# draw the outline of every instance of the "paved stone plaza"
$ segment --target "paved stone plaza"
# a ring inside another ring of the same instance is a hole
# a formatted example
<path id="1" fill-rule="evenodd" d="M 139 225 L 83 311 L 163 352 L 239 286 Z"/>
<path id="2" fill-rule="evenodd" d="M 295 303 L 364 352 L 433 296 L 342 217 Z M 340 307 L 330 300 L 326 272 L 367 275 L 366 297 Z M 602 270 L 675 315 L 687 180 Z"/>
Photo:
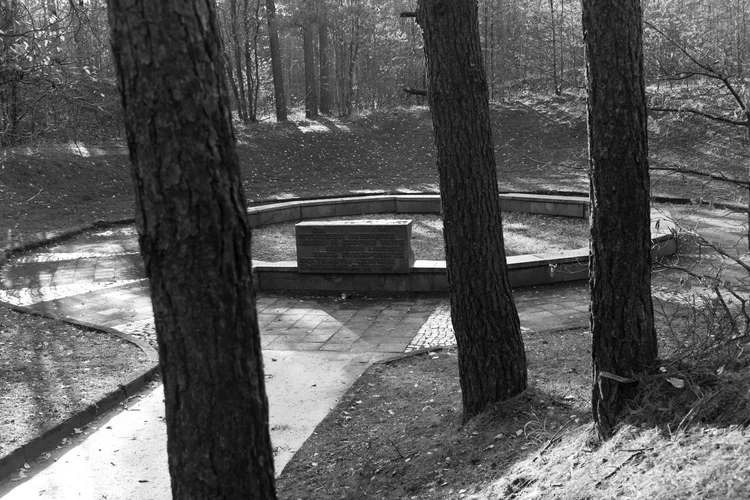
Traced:
<path id="1" fill-rule="evenodd" d="M 275 451 L 274 459 L 277 475 L 342 395 L 372 363 L 424 348 L 455 344 L 447 294 L 355 295 L 347 294 L 292 294 L 260 293 L 257 302 L 267 392 L 269 399 L 271 436 Z M 154 346 L 156 342 L 148 285 L 133 226 L 122 226 L 92 232 L 12 258 L 3 268 L 0 277 L 0 300 L 36 311 L 96 326 L 112 328 Z M 101 418 L 108 425 L 94 424 L 99 429 L 70 448 L 57 447 L 55 462 L 43 469 L 33 468 L 34 475 L 20 483 L 0 482 L 0 495 L 13 500 L 42 497 L 61 499 L 100 498 L 99 490 L 107 492 L 108 498 L 170 498 L 165 441 L 163 393 L 160 388 L 139 393 L 131 411 L 105 413 Z M 521 288 L 513 291 L 524 333 L 576 327 L 588 328 L 586 283 Z M 118 450 L 119 461 L 110 468 L 99 465 L 112 463 L 112 450 Z M 85 481 L 70 482 L 67 478 L 80 477 L 80 471 L 89 471 Z M 145 483 L 131 481 L 133 477 L 149 477 Z M 116 435 L 107 429 L 113 426 L 124 431 Z M 23 458 L 15 467 L 23 466 Z"/>
<path id="2" fill-rule="evenodd" d="M 26 254 L 10 261 L 3 270 L 0 300 L 84 322 L 112 328 L 154 344 L 154 324 L 145 270 L 138 251 L 137 237 L 133 226 L 122 226 L 83 235 L 60 244 Z M 396 296 L 287 295 L 260 293 L 257 303 L 263 349 L 302 351 L 327 351 L 357 353 L 372 352 L 397 354 L 424 348 L 455 344 L 447 297 L 439 294 L 416 294 Z M 586 284 L 575 284 L 525 288 L 514 291 L 523 331 L 535 331 L 586 326 L 588 321 Z"/>

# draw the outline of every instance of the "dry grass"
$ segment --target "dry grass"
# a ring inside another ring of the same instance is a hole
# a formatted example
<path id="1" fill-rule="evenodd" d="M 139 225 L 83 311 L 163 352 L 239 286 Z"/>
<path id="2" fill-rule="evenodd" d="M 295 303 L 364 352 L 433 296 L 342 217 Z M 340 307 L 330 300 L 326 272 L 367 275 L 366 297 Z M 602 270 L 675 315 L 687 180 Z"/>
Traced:
<path id="1" fill-rule="evenodd" d="M 750 497 L 750 440 L 743 430 L 703 426 L 669 436 L 665 436 L 655 429 L 644 429 L 633 427 L 623 427 L 614 438 L 597 449 L 591 447 L 591 426 L 583 426 L 571 430 L 561 442 L 537 460 L 527 458 L 514 465 L 507 475 L 481 491 L 475 498 L 485 500 L 501 498 L 521 500 L 534 499 L 587 500 L 620 498 L 649 500 L 722 499 L 745 499 Z"/>
<path id="2" fill-rule="evenodd" d="M 746 429 L 750 419 L 750 376 L 746 370 L 710 374 L 671 370 L 643 378 L 640 398 L 634 402 L 615 438 L 605 443 L 599 443 L 590 420 L 590 335 L 581 329 L 527 334 L 525 340 L 529 365 L 530 389 L 520 396 L 496 406 L 462 426 L 457 358 L 451 349 L 411 357 L 383 365 L 367 373 L 316 430 L 278 479 L 280 499 L 482 499 L 745 499 L 750 497 L 750 439 Z M 678 378 L 686 383 L 680 390 L 672 383 Z"/>

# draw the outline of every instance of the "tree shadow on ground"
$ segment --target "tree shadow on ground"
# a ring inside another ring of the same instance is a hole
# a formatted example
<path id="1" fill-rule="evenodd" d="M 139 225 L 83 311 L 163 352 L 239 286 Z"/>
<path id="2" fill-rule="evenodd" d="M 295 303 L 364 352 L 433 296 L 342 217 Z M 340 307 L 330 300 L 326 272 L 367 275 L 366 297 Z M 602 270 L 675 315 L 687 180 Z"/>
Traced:
<path id="1" fill-rule="evenodd" d="M 549 443 L 570 432 L 588 426 L 588 358 L 583 355 L 590 337 L 579 329 L 562 331 L 525 333 L 525 341 L 529 366 L 529 389 L 519 396 L 493 406 L 476 418 L 463 425 L 456 351 L 450 348 L 408 357 L 371 368 L 352 388 L 321 424 L 287 467 L 278 482 L 280 498 L 304 498 L 304 491 L 316 491 L 316 498 L 445 498 L 458 498 L 459 489 L 469 494 L 504 474 L 517 462 L 544 453 Z"/>

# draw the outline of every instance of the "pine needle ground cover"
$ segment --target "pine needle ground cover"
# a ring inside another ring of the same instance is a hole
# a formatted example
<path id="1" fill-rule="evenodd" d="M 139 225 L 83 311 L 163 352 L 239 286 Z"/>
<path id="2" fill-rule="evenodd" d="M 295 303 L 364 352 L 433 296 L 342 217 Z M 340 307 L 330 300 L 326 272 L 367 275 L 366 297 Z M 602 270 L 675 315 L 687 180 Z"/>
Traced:
<path id="1" fill-rule="evenodd" d="M 746 369 L 717 376 L 696 378 L 696 372 L 680 371 L 673 367 L 645 382 L 643 394 L 615 438 L 603 445 L 597 441 L 590 415 L 590 333 L 585 329 L 525 333 L 524 339 L 529 367 L 529 391 L 495 406 L 462 426 L 457 359 L 454 349 L 442 349 L 380 365 L 368 371 L 321 424 L 283 472 L 278 482 L 280 499 L 466 499 L 481 500 L 514 499 L 743 499 L 750 497 L 750 435 L 746 428 L 750 410 L 750 382 Z"/>

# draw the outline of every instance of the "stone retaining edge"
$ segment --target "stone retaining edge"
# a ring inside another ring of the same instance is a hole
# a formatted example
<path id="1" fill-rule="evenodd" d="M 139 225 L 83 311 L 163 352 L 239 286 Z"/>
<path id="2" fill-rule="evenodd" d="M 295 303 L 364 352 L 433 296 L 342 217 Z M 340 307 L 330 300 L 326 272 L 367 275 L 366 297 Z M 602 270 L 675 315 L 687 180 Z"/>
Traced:
<path id="1" fill-rule="evenodd" d="M 136 394 L 145 387 L 147 383 L 156 376 L 159 369 L 158 363 L 139 375 L 126 384 L 119 387 L 88 407 L 72 415 L 67 419 L 48 431 L 14 450 L 0 460 L 0 480 L 6 479 L 28 462 L 39 456 L 45 450 L 51 448 L 58 443 L 65 437 L 75 434 L 75 428 L 80 429 L 91 423 L 94 419 Z"/>
<path id="2" fill-rule="evenodd" d="M 444 292 L 448 290 L 445 261 L 417 261 L 408 275 L 323 274 L 307 273 L 302 276 L 297 273 L 296 262 L 269 262 L 253 261 L 253 279 L 258 291 L 344 291 L 393 293 L 404 292 Z M 305 200 L 293 200 L 252 207 L 248 211 L 250 226 L 259 227 L 270 224 L 315 218 L 390 212 L 395 213 L 440 213 L 440 197 L 436 194 L 377 194 L 360 196 Z M 588 247 L 575 250 L 508 257 L 508 266 L 511 283 L 513 287 L 547 284 L 588 279 L 587 269 L 589 254 Z M 583 218 L 589 215 L 589 201 L 586 197 L 519 193 L 503 193 L 499 195 L 504 210 Z M 667 211 L 651 209 L 652 259 L 676 253 L 676 244 L 673 237 L 675 226 Z M 560 266 L 560 272 L 555 271 Z"/>
<path id="3" fill-rule="evenodd" d="M 96 418 L 136 394 L 145 387 L 147 383 L 157 375 L 159 369 L 158 354 L 150 345 L 129 335 L 110 328 L 100 326 L 51 313 L 43 313 L 28 307 L 15 305 L 0 301 L 2 305 L 18 312 L 46 317 L 77 326 L 114 335 L 135 345 L 142 350 L 154 365 L 138 374 L 124 385 L 118 387 L 87 407 L 73 414 L 64 421 L 28 442 L 16 448 L 0 460 L 0 480 L 10 477 L 13 473 L 38 456 L 45 450 L 54 446 L 65 437 L 75 434 L 75 428 L 81 429 L 92 422 Z"/>

